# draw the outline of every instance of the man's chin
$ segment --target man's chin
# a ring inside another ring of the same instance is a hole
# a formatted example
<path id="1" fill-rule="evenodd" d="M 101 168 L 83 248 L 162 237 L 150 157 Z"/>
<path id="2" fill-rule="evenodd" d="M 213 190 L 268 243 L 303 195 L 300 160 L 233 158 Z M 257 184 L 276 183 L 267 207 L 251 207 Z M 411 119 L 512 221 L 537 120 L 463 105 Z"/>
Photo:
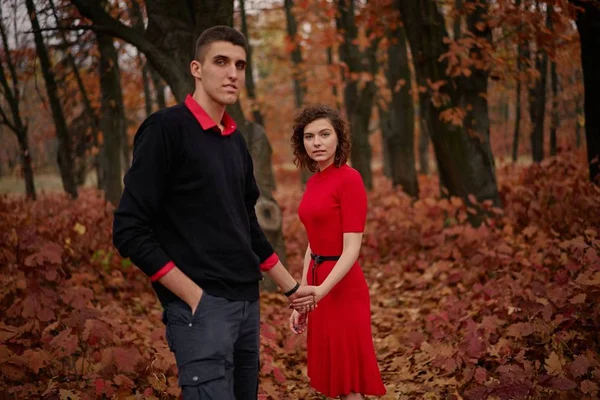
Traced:
<path id="1" fill-rule="evenodd" d="M 236 96 L 231 95 L 233 96 L 227 96 L 223 98 L 222 99 L 222 103 L 226 105 L 232 105 L 236 103 L 239 97 L 239 95 L 234 95 Z"/>

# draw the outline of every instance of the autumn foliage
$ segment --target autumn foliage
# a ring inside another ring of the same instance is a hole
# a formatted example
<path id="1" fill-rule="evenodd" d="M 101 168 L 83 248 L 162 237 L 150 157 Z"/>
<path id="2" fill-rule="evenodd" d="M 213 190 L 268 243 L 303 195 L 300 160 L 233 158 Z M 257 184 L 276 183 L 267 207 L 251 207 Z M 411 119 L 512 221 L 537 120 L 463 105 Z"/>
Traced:
<path id="1" fill-rule="evenodd" d="M 439 199 L 436 178 L 420 177 L 421 200 L 414 201 L 377 174 L 372 194 L 361 261 L 371 287 L 374 339 L 389 399 L 408 398 L 454 399 L 597 398 L 600 375 L 598 329 L 600 325 L 600 236 L 600 189 L 588 183 L 583 155 L 569 154 L 527 167 L 504 166 L 497 172 L 504 210 L 490 210 L 493 216 L 477 229 L 467 223 L 469 209 L 456 199 Z M 112 210 L 96 191 L 88 190 L 75 202 L 62 195 L 46 195 L 36 202 L 5 196 L 0 201 L 0 307 L 3 311 L 0 326 L 0 395 L 16 399 L 43 398 L 174 398 L 178 393 L 174 358 L 166 347 L 160 309 L 145 276 L 115 253 L 110 240 Z M 296 336 L 289 332 L 287 303 L 282 294 L 262 294 L 261 399 L 319 399 L 308 386 L 305 365 L 305 335 Z M 284 224 L 290 269 L 299 277 L 306 238 L 295 213 L 301 194 L 295 186 L 282 188 L 277 195 L 285 216 Z"/>

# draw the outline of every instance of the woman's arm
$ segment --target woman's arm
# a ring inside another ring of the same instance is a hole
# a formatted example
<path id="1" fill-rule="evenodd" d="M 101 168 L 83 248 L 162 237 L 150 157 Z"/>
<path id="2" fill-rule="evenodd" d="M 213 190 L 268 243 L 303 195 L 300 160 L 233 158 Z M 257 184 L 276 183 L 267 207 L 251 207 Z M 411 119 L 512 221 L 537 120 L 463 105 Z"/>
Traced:
<path id="1" fill-rule="evenodd" d="M 307 275 L 309 267 L 311 260 L 311 251 L 310 244 L 308 244 L 304 259 L 303 265 L 303 269 L 302 273 L 301 282 L 302 285 L 307 285 Z"/>
<path id="2" fill-rule="evenodd" d="M 317 302 L 334 288 L 337 283 L 339 283 L 348 272 L 357 260 L 360 253 L 361 244 L 363 233 L 343 233 L 343 251 L 339 259 L 334 267 L 327 277 L 317 289 Z"/>

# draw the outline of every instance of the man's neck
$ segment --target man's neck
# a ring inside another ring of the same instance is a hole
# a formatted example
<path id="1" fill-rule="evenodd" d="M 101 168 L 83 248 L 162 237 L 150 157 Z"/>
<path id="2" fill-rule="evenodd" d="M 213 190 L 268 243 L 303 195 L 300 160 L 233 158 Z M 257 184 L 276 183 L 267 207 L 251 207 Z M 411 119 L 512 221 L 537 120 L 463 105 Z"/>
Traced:
<path id="1" fill-rule="evenodd" d="M 217 103 L 204 93 L 204 92 L 196 90 L 192 96 L 194 99 L 203 109 L 211 118 L 218 126 L 223 131 L 223 126 L 221 122 L 225 111 L 225 106 Z"/>

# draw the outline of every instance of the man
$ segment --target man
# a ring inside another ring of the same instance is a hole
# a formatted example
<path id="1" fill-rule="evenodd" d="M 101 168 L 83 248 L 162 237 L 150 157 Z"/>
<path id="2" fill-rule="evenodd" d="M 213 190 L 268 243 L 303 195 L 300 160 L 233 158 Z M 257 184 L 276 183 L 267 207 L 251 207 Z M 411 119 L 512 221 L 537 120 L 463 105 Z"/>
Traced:
<path id="1" fill-rule="evenodd" d="M 259 358 L 259 282 L 262 278 L 261 270 L 267 272 L 293 302 L 295 309 L 313 305 L 313 287 L 300 286 L 284 268 L 260 228 L 254 209 L 259 193 L 254 177 L 252 161 L 245 142 L 235 123 L 225 111 L 226 105 L 235 103 L 245 82 L 246 54 L 247 41 L 243 35 L 230 27 L 217 26 L 205 31 L 197 40 L 195 58 L 189 66 L 195 81 L 195 90 L 183 103 L 157 112 L 144 121 L 135 136 L 132 166 L 124 177 L 125 188 L 114 218 L 113 241 L 122 256 L 127 257 L 151 278 L 155 291 L 164 309 L 167 341 L 176 358 L 179 372 L 179 381 L 184 399 L 253 400 L 257 398 Z"/>

